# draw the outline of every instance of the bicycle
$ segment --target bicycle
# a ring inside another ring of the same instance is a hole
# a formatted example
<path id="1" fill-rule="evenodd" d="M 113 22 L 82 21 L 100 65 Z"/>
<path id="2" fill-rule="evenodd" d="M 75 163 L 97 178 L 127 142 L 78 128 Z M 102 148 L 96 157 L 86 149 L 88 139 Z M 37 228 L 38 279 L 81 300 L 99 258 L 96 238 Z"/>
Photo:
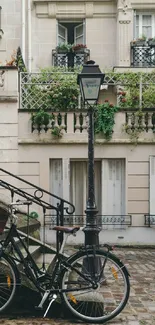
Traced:
<path id="1" fill-rule="evenodd" d="M 56 299 L 63 302 L 74 316 L 85 322 L 94 323 L 105 323 L 118 315 L 123 309 L 127 303 L 129 296 L 130 289 L 129 274 L 126 267 L 116 256 L 111 253 L 112 247 L 106 244 L 102 248 L 93 246 L 81 247 L 77 253 L 67 258 L 63 255 L 62 250 L 58 251 L 56 255 L 56 261 L 51 273 L 48 269 L 44 271 L 38 267 L 31 255 L 18 230 L 16 225 L 17 221 L 17 214 L 16 205 L 28 204 L 27 202 L 21 201 L 11 203 L 11 211 L 10 215 L 11 225 L 7 235 L 3 242 L 1 242 L 0 257 L 0 312 L 4 312 L 11 304 L 21 284 L 21 275 L 16 262 L 17 260 L 22 264 L 25 274 L 36 288 L 41 299 L 37 309 L 43 309 L 44 313 L 43 317 L 46 317 L 51 305 Z M 62 231 L 63 233 L 75 235 L 80 228 L 79 226 L 68 227 L 62 226 L 54 226 L 55 231 Z M 17 237 L 22 247 L 26 253 L 26 258 L 16 242 L 14 237 Z M 16 258 L 11 256 L 12 251 L 16 253 Z M 65 246 L 66 240 L 65 238 L 62 246 Z M 7 218 L 3 221 L 3 228 Z"/>

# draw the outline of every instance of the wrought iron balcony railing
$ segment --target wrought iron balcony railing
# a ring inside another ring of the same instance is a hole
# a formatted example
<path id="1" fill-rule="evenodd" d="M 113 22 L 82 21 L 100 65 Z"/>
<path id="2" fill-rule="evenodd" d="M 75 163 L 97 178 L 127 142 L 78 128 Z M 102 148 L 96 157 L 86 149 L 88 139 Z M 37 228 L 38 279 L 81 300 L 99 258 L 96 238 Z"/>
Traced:
<path id="1" fill-rule="evenodd" d="M 125 229 L 128 227 L 132 226 L 132 215 L 97 215 L 97 222 L 98 226 L 102 229 Z M 83 227 L 86 225 L 86 215 L 78 215 L 74 214 L 76 215 L 69 215 L 71 216 L 65 215 L 64 214 L 63 225 L 69 226 L 67 225 L 77 225 Z M 45 225 L 48 225 L 52 228 L 56 223 L 57 222 L 55 214 L 50 214 L 52 215 L 47 214 L 45 220 Z"/>
<path id="2" fill-rule="evenodd" d="M 136 44 L 131 44 L 131 65 L 135 67 L 154 67 L 155 65 L 155 44 L 152 44 L 152 45 L 148 43 L 142 44 L 138 44 L 134 43 Z"/>
<path id="3" fill-rule="evenodd" d="M 62 51 L 61 53 L 54 49 L 53 51 L 52 49 L 52 62 L 53 66 L 64 67 L 69 68 L 73 68 L 77 66 L 83 65 L 88 59 L 89 61 L 90 54 L 90 50 L 86 49 L 82 50 L 84 51 L 74 52 L 68 52 Z"/>
<path id="4" fill-rule="evenodd" d="M 145 222 L 145 226 L 151 227 L 155 226 L 155 215 L 150 214 L 146 214 L 145 216 L 144 214 Z"/>

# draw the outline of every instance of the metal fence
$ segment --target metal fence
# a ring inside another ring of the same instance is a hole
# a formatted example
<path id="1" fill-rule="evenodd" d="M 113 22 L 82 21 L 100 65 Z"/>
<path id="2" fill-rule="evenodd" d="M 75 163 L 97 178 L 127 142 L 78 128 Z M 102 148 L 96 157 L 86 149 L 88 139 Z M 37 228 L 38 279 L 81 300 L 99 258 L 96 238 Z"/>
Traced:
<path id="1" fill-rule="evenodd" d="M 97 215 L 96 218 L 96 224 L 102 229 L 125 229 L 130 226 L 132 225 L 132 216 L 130 215 Z M 67 216 L 69 215 L 64 215 L 63 221 L 63 225 L 66 226 L 74 226 L 79 225 L 77 226 L 84 227 L 86 224 L 86 215 L 73 215 Z M 57 224 L 56 214 L 52 214 L 50 215 L 46 214 L 45 217 L 45 225 L 50 227 L 52 229 L 53 226 Z M 91 221 L 90 218 L 89 221 Z"/>
<path id="2" fill-rule="evenodd" d="M 104 84 L 100 87 L 104 90 L 104 98 L 107 99 L 106 91 L 108 88 L 108 95 L 110 98 L 110 93 L 113 94 L 113 100 L 117 106 L 123 109 L 155 108 L 155 73 L 154 71 L 150 73 L 117 73 L 113 72 L 105 74 Z M 53 99 L 58 95 L 53 92 L 53 85 L 56 85 L 58 91 L 60 89 L 62 78 L 68 78 L 72 83 L 76 85 L 77 74 L 69 72 L 58 72 L 57 74 L 52 72 L 45 73 L 45 71 L 40 73 L 28 73 L 22 72 L 20 75 L 20 108 L 29 110 L 42 109 L 56 110 Z M 75 98 L 72 98 L 72 104 L 71 108 L 75 109 L 80 107 L 79 102 L 76 95 Z M 57 110 L 61 111 L 61 108 L 57 106 Z"/>

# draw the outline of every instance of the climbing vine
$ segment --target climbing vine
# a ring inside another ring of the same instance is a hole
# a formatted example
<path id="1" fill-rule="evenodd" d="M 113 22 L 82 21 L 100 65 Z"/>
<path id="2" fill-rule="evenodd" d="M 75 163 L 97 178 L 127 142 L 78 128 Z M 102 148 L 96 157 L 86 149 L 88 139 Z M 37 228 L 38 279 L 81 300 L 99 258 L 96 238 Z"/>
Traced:
<path id="1" fill-rule="evenodd" d="M 95 115 L 95 132 L 96 134 L 101 133 L 105 139 L 109 141 L 112 138 L 113 130 L 115 122 L 115 114 L 118 110 L 119 108 L 111 103 L 110 103 L 108 99 L 106 99 L 103 104 L 101 104 L 97 105 L 97 107 Z"/>

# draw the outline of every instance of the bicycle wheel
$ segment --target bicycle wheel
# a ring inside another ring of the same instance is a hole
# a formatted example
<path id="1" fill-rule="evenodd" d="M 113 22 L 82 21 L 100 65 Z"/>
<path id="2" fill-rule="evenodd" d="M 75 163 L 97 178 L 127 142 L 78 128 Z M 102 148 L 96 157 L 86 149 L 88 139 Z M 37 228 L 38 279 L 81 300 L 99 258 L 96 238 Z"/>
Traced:
<path id="1" fill-rule="evenodd" d="M 68 292 L 62 292 L 61 297 L 68 308 L 69 308 L 73 315 L 84 321 L 92 323 L 104 323 L 113 318 L 120 313 L 128 301 L 130 289 L 129 276 L 127 269 L 117 257 L 110 253 L 99 250 L 94 255 L 94 251 L 80 252 L 71 257 L 66 261 L 75 269 L 71 269 L 69 265 L 68 267 L 63 269 L 61 276 L 61 286 L 62 290 L 66 290 Z M 90 283 L 89 279 L 93 280 L 97 288 Z"/>
<path id="2" fill-rule="evenodd" d="M 0 257 L 0 312 L 2 312 L 9 307 L 12 302 L 15 295 L 16 294 L 17 286 L 20 282 L 19 277 L 19 273 L 15 264 L 12 260 L 11 258 L 4 254 Z"/>

